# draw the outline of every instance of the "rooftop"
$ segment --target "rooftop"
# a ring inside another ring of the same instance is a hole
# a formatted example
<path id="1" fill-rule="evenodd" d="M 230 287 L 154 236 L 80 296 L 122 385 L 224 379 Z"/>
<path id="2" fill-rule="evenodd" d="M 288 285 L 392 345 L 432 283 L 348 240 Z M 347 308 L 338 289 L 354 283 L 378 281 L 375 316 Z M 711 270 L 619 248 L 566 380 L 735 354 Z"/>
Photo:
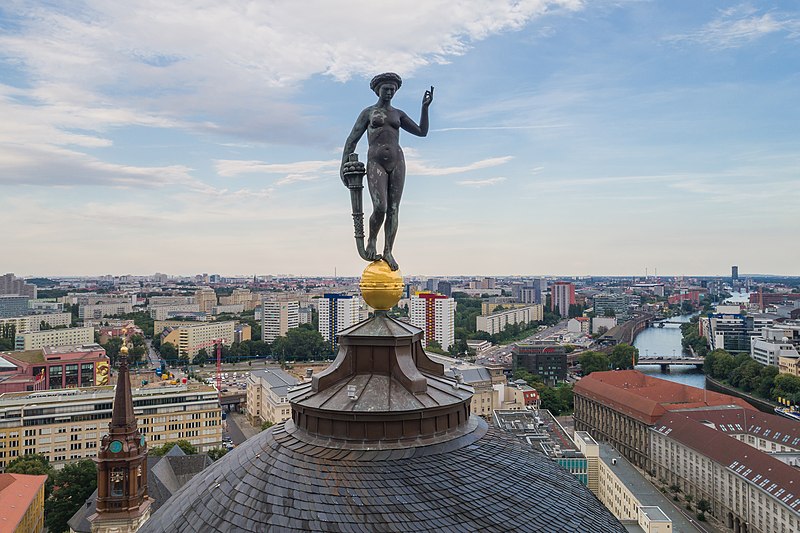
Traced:
<path id="1" fill-rule="evenodd" d="M 727 434 L 738 434 L 747 433 L 792 448 L 800 448 L 800 423 L 791 419 L 758 411 L 748 410 L 737 407 L 723 407 L 679 411 L 688 417 L 710 426 L 717 430 Z"/>
<path id="2" fill-rule="evenodd" d="M 3 473 L 0 476 L 0 506 L 3 510 L 0 516 L 0 531 L 16 531 L 16 527 L 22 519 L 33 501 L 36 495 L 47 479 L 47 475 L 30 475 Z"/>
<path id="3" fill-rule="evenodd" d="M 800 513 L 800 479 L 795 468 L 724 433 L 711 428 L 683 413 L 671 413 L 661 419 L 655 427 L 651 429 L 692 449 L 716 462 L 733 474 L 745 479 L 781 502 L 795 513 Z"/>
<path id="4" fill-rule="evenodd" d="M 673 524 L 673 531 L 685 533 L 702 531 L 697 528 L 672 504 L 670 500 L 640 474 L 638 470 L 611 446 L 605 443 L 599 443 L 600 457 L 627 488 L 636 496 L 641 506 L 646 507 L 659 507 Z"/>
<path id="5" fill-rule="evenodd" d="M 651 426 L 666 412 L 712 406 L 729 406 L 755 410 L 746 402 L 738 398 L 645 375 L 635 369 L 614 371 L 594 372 L 578 381 L 573 388 L 575 393 L 609 406 L 618 411 Z"/>

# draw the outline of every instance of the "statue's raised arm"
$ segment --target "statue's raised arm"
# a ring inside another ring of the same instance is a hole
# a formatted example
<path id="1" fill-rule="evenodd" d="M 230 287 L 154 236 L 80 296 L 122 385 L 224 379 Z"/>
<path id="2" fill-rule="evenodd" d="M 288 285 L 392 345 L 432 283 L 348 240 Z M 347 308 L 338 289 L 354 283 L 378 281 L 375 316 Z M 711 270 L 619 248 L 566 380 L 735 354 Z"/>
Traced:
<path id="1" fill-rule="evenodd" d="M 392 250 L 398 227 L 398 213 L 405 180 L 405 164 L 403 152 L 399 144 L 399 133 L 401 128 L 416 136 L 425 137 L 429 129 L 428 109 L 433 100 L 433 85 L 423 96 L 420 120 L 418 125 L 401 110 L 392 107 L 391 102 L 394 95 L 403 83 L 399 75 L 392 73 L 385 73 L 374 77 L 369 85 L 378 97 L 377 103 L 363 110 L 357 119 L 344 145 L 340 175 L 343 181 L 351 190 L 351 198 L 356 229 L 356 239 L 360 256 L 367 261 L 384 260 L 392 270 L 398 270 L 398 265 L 392 254 Z M 360 191 L 363 187 L 360 180 L 366 172 L 368 186 L 373 205 L 373 212 L 369 219 L 369 232 L 366 248 L 363 242 L 363 224 L 360 232 L 358 216 L 361 212 Z M 369 146 L 366 168 L 358 160 L 354 153 L 357 145 L 366 131 Z M 377 235 L 383 225 L 385 236 L 383 254 L 377 254 Z"/>

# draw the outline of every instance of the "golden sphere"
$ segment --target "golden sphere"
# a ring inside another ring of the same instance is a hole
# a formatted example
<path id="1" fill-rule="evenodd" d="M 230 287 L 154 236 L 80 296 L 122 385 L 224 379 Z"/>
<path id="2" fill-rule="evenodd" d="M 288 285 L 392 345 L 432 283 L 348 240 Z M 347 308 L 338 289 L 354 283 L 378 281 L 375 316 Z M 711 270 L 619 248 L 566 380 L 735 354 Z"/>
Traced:
<path id="1" fill-rule="evenodd" d="M 399 270 L 393 272 L 384 260 L 379 260 L 369 264 L 364 271 L 361 278 L 360 287 L 362 295 L 367 304 L 374 309 L 379 310 L 389 310 L 399 301 L 403 294 L 404 285 L 402 276 Z"/>

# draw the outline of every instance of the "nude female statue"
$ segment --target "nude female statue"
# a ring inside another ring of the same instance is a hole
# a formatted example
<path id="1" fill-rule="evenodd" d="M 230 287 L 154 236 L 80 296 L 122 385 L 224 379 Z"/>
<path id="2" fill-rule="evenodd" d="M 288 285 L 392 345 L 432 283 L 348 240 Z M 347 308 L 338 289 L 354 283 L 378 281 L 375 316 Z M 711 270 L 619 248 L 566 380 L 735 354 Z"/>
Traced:
<path id="1" fill-rule="evenodd" d="M 370 261 L 385 260 L 392 270 L 397 270 L 399 266 L 391 254 L 398 227 L 398 212 L 405 179 L 405 166 L 404 155 L 399 143 L 400 128 L 417 136 L 426 137 L 429 128 L 428 109 L 433 100 L 433 87 L 424 93 L 419 126 L 402 111 L 391 106 L 391 100 L 402 83 L 401 77 L 393 73 L 384 73 L 376 76 L 371 80 L 370 87 L 378 96 L 378 102 L 362 111 L 345 143 L 343 151 L 341 177 L 347 186 L 344 176 L 345 165 L 366 131 L 369 145 L 366 169 L 368 186 L 373 205 L 373 212 L 369 219 L 369 235 L 364 258 Z M 383 255 L 376 253 L 377 235 L 385 221 L 385 239 Z"/>

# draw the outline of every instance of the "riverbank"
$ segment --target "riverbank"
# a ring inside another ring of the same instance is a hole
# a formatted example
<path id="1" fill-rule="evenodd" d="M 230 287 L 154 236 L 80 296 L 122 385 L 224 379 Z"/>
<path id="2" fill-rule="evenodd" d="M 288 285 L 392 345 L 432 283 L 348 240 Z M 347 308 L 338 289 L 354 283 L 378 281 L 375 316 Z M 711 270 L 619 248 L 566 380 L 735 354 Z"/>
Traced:
<path id="1" fill-rule="evenodd" d="M 775 415 L 774 408 L 779 406 L 767 400 L 749 394 L 739 390 L 729 385 L 714 379 L 706 375 L 705 377 L 706 385 L 706 389 L 736 397 L 744 400 L 757 409 L 762 412 Z"/>

